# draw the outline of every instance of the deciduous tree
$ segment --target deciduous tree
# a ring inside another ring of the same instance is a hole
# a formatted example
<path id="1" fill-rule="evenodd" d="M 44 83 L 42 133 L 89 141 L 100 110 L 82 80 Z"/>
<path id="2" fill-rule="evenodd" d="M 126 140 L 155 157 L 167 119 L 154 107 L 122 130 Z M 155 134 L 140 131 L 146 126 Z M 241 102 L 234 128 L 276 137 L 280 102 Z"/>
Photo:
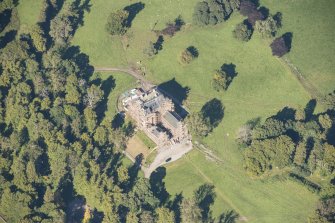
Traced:
<path id="1" fill-rule="evenodd" d="M 111 13 L 108 18 L 107 21 L 106 27 L 105 27 L 107 32 L 112 35 L 124 35 L 127 29 L 126 25 L 127 23 L 127 19 L 129 15 L 129 12 L 125 10 L 118 10 L 118 11 Z"/>

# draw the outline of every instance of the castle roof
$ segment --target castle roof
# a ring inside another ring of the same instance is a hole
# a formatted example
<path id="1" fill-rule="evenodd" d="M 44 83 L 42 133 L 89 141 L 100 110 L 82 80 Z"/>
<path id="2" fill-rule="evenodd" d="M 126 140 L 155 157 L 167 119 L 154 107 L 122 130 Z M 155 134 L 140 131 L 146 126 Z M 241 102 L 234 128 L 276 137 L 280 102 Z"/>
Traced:
<path id="1" fill-rule="evenodd" d="M 171 112 L 167 111 L 163 116 L 166 121 L 172 126 L 175 128 L 178 128 L 178 126 L 180 123 L 181 119 L 175 112 Z"/>

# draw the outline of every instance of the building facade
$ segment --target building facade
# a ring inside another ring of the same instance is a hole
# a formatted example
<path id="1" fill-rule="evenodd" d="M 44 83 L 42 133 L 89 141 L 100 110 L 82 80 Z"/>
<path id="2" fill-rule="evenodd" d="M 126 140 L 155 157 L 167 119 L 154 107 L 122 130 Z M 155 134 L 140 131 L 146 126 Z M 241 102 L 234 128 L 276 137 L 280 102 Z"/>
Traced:
<path id="1" fill-rule="evenodd" d="M 122 101 L 124 108 L 129 116 L 136 121 L 138 127 L 142 130 L 158 145 L 171 145 L 188 139 L 188 132 L 186 126 L 183 122 L 181 117 L 176 113 L 173 101 L 169 98 L 163 95 L 156 87 L 148 91 L 144 91 L 141 89 L 133 89 L 124 94 Z"/>

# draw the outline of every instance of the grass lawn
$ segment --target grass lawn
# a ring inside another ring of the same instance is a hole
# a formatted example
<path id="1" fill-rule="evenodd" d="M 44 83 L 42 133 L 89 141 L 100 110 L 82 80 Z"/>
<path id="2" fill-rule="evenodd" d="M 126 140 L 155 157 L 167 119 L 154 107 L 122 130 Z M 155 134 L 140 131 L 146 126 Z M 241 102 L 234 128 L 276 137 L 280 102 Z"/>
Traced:
<path id="1" fill-rule="evenodd" d="M 157 150 L 151 150 L 147 157 L 145 159 L 145 165 L 150 166 L 150 165 L 155 159 L 157 155 Z"/>
<path id="2" fill-rule="evenodd" d="M 234 15 L 226 22 L 215 27 L 199 28 L 190 25 L 193 8 L 197 0 L 172 1 L 154 0 L 142 0 L 146 7 L 136 15 L 126 38 L 109 37 L 104 30 L 104 26 L 109 13 L 135 3 L 131 1 L 109 1 L 97 0 L 92 3 L 91 13 L 85 15 L 85 25 L 78 30 L 73 40 L 73 44 L 78 44 L 83 52 L 88 54 L 93 65 L 98 66 L 128 66 L 141 60 L 147 71 L 147 78 L 158 84 L 175 78 L 176 83 L 174 87 L 177 93 L 181 87 L 189 87 L 190 91 L 185 103 L 191 111 L 198 111 L 205 103 L 213 98 L 221 100 L 225 107 L 223 120 L 217 128 L 205 139 L 205 143 L 211 148 L 224 160 L 224 164 L 219 166 L 207 160 L 199 153 L 194 151 L 183 159 L 167 166 L 167 175 L 164 180 L 168 191 L 172 194 L 182 193 L 186 196 L 191 196 L 194 189 L 206 182 L 213 183 L 217 191 L 217 197 L 213 209 L 213 213 L 218 216 L 224 210 L 234 209 L 251 222 L 304 222 L 315 207 L 317 196 L 296 183 L 289 181 L 276 181 L 254 180 L 247 176 L 243 168 L 242 155 L 234 140 L 238 128 L 249 120 L 260 117 L 262 121 L 287 105 L 296 108 L 300 106 L 304 107 L 310 98 L 287 68 L 271 55 L 271 51 L 267 44 L 256 35 L 248 43 L 241 43 L 233 38 L 232 31 L 235 25 L 243 20 L 242 16 Z M 155 41 L 157 37 L 150 31 L 156 22 L 155 30 L 163 28 L 166 22 L 174 20 L 180 13 L 184 19 L 187 25 L 172 38 L 165 38 L 162 50 L 150 61 L 143 56 L 143 50 L 149 41 Z M 224 64 L 234 64 L 237 75 L 227 91 L 223 93 L 218 93 L 212 89 L 211 80 L 214 70 L 218 69 Z M 199 51 L 199 57 L 187 65 L 180 64 L 179 57 L 182 51 L 193 44 Z M 108 100 L 109 111 L 112 115 L 118 91 L 116 86 Z M 333 79 L 329 75 L 331 68 L 326 64 L 320 66 L 321 77 Z M 293 57 L 295 53 L 294 45 L 302 47 L 295 43 L 295 37 L 299 35 L 293 34 L 292 60 L 304 72 L 303 67 Z M 131 87 L 128 79 L 118 83 L 123 90 Z M 297 51 L 296 56 L 314 55 L 312 51 L 301 52 Z M 319 83 L 326 88 L 330 88 L 330 83 Z M 294 30 L 284 23 L 283 29 Z M 269 1 L 269 7 L 274 7 L 274 2 Z M 321 62 L 322 56 L 316 55 Z M 129 78 L 124 76 L 119 78 Z"/>
<path id="3" fill-rule="evenodd" d="M 99 79 L 100 85 L 101 83 L 102 88 L 107 96 L 105 95 L 101 106 L 106 110 L 104 114 L 104 120 L 110 122 L 114 118 L 117 113 L 117 109 L 116 105 L 119 95 L 127 90 L 135 87 L 136 83 L 134 79 L 130 76 L 123 73 L 100 72 L 99 73 L 95 73 L 92 78 L 92 80 L 97 79 Z"/>
<path id="4" fill-rule="evenodd" d="M 149 149 L 137 135 L 135 135 L 130 139 L 129 140 L 127 144 L 127 147 L 126 151 L 135 159 L 135 158 L 137 155 L 142 154 L 145 159 L 148 155 L 149 155 L 150 151 Z"/>
<path id="5" fill-rule="evenodd" d="M 334 39 L 335 31 L 334 15 L 335 7 L 335 1 L 329 0 L 297 0 L 293 1 L 289 0 L 276 1 L 270 0 L 260 0 L 261 4 L 270 9 L 271 13 L 281 12 L 283 16 L 283 27 L 278 34 L 282 34 L 286 32 L 292 32 L 293 35 L 291 52 L 287 56 L 301 71 L 319 90 L 325 94 L 335 90 L 335 43 Z"/>
<path id="6" fill-rule="evenodd" d="M 40 15 L 40 11 L 42 6 L 43 0 L 21 0 L 20 2 L 19 0 L 18 10 L 20 21 L 21 29 L 24 29 L 36 24 Z"/>
<path id="7" fill-rule="evenodd" d="M 138 131 L 136 134 L 146 146 L 150 149 L 152 149 L 156 147 L 156 144 L 142 131 Z"/>

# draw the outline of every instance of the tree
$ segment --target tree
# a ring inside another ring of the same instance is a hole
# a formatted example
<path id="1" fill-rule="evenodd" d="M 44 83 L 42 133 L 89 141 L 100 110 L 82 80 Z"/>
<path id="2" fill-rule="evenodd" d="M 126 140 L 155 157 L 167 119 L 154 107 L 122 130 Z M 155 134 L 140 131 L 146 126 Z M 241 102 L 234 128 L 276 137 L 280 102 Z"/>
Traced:
<path id="1" fill-rule="evenodd" d="M 243 23 L 239 23 L 235 28 L 233 32 L 233 36 L 237 39 L 241 41 L 247 41 L 245 42 L 249 41 L 251 36 L 252 32 L 248 27 L 247 25 Z"/>
<path id="2" fill-rule="evenodd" d="M 324 145 L 325 149 L 323 150 L 325 150 L 324 155 L 324 160 L 328 167 L 330 172 L 334 172 L 335 168 L 335 147 L 331 145 L 327 144 Z"/>
<path id="3" fill-rule="evenodd" d="M 143 50 L 144 54 L 148 56 L 148 57 L 152 57 L 158 53 L 158 51 L 155 47 L 155 44 L 154 43 L 150 41 L 149 44 L 150 45 Z"/>
<path id="4" fill-rule="evenodd" d="M 307 147 L 306 142 L 300 142 L 296 148 L 295 154 L 294 157 L 294 163 L 300 166 L 302 166 L 306 164 L 307 152 Z"/>
<path id="5" fill-rule="evenodd" d="M 218 91 L 223 91 L 227 90 L 228 86 L 232 79 L 225 71 L 221 70 L 217 70 L 213 77 L 212 81 L 212 85 L 215 90 Z"/>
<path id="6" fill-rule="evenodd" d="M 188 127 L 191 132 L 192 133 L 198 136 L 203 137 L 207 136 L 208 134 L 212 129 L 211 127 L 208 119 L 204 119 L 203 115 L 200 113 L 193 113 L 186 118 L 186 122 Z"/>
<path id="7" fill-rule="evenodd" d="M 128 169 L 124 166 L 120 166 L 117 170 L 118 181 L 121 183 L 123 183 L 127 182 L 128 178 L 129 180 Z"/>
<path id="8" fill-rule="evenodd" d="M 83 218 L 82 223 L 90 223 L 91 221 L 91 219 L 92 217 L 90 208 L 87 206 L 86 205 L 85 210 Z"/>
<path id="9" fill-rule="evenodd" d="M 40 26 L 36 25 L 35 25 L 31 28 L 30 33 L 30 35 L 33 41 L 35 47 L 38 51 L 42 52 L 46 50 L 46 40 L 43 36 L 43 32 Z"/>
<path id="10" fill-rule="evenodd" d="M 107 141 L 108 137 L 107 139 L 107 131 L 105 127 L 103 126 L 98 126 L 96 130 L 95 131 L 94 136 L 94 140 L 100 145 L 105 145 Z"/>
<path id="11" fill-rule="evenodd" d="M 148 211 L 143 211 L 140 215 L 140 223 L 155 223 L 155 220 L 152 213 Z"/>
<path id="12" fill-rule="evenodd" d="M 270 170 L 274 167 L 282 168 L 291 164 L 292 162 L 295 145 L 291 138 L 285 135 L 274 138 L 266 139 L 260 141 L 258 140 L 253 140 L 251 146 L 247 149 L 244 152 L 245 166 L 248 172 L 254 175 L 261 175 L 266 171 Z"/>
<path id="13" fill-rule="evenodd" d="M 173 212 L 167 208 L 163 207 L 159 207 L 161 208 L 157 208 L 156 211 L 157 215 L 157 219 L 156 223 L 174 223 L 175 221 L 175 216 L 174 212 Z"/>
<path id="14" fill-rule="evenodd" d="M 215 189 L 213 185 L 208 184 L 204 184 L 194 191 L 194 198 L 195 202 L 201 210 L 202 218 L 203 221 L 206 222 L 211 220 L 210 206 L 213 204 L 216 196 L 216 194 L 214 190 Z"/>
<path id="15" fill-rule="evenodd" d="M 193 20 L 195 24 L 200 25 L 208 25 L 209 23 L 209 7 L 207 2 L 198 2 L 195 7 L 193 16 Z"/>
<path id="16" fill-rule="evenodd" d="M 272 54 L 275 56 L 281 57 L 287 53 L 289 52 L 289 48 L 286 44 L 285 39 L 283 37 L 279 37 L 275 39 L 274 39 L 270 46 L 272 50 Z"/>
<path id="17" fill-rule="evenodd" d="M 222 22 L 229 17 L 233 10 L 238 10 L 240 1 L 238 0 L 227 0 L 223 1 L 209 0 L 203 0 L 205 1 L 198 2 L 195 7 L 194 9 L 193 18 L 194 23 L 200 26 L 213 25 L 215 25 Z"/>
<path id="18" fill-rule="evenodd" d="M 318 121 L 322 127 L 323 129 L 327 130 L 331 128 L 333 123 L 333 122 L 329 115 L 327 114 L 321 114 L 323 115 L 319 115 L 318 120 Z"/>
<path id="19" fill-rule="evenodd" d="M 129 16 L 129 12 L 125 10 L 119 10 L 110 14 L 107 20 L 107 23 L 105 27 L 107 32 L 112 35 L 122 35 L 126 33 L 127 29 L 126 24 L 127 24 L 127 20 Z"/>
<path id="20" fill-rule="evenodd" d="M 181 62 L 185 64 L 188 64 L 196 58 L 197 58 L 199 54 L 197 49 L 195 47 L 191 46 L 187 48 L 182 52 L 181 57 Z"/>
<path id="21" fill-rule="evenodd" d="M 81 101 L 81 94 L 79 91 L 78 87 L 79 83 L 78 84 L 78 79 L 75 74 L 71 74 L 71 75 L 67 77 L 65 88 L 66 95 L 65 98 L 66 101 L 71 104 L 75 104 L 78 105 Z"/>
<path id="22" fill-rule="evenodd" d="M 250 144 L 252 140 L 252 126 L 248 124 L 241 126 L 238 131 L 237 136 L 237 140 L 239 144 L 246 145 L 250 145 Z"/>
<path id="23" fill-rule="evenodd" d="M 91 133 L 93 132 L 97 124 L 97 116 L 95 112 L 95 110 L 94 112 L 91 108 L 87 108 L 84 110 L 84 114 L 85 118 L 88 131 Z"/>
<path id="24" fill-rule="evenodd" d="M 256 21 L 265 19 L 264 18 L 264 16 L 259 10 L 258 12 L 257 6 L 253 1 L 247 0 L 242 0 L 240 6 L 240 13 L 243 15 L 248 17 L 248 22 L 253 26 L 255 25 Z"/>
<path id="25" fill-rule="evenodd" d="M 139 221 L 139 220 L 135 213 L 131 212 L 130 212 L 127 214 L 126 223 L 138 223 Z"/>
<path id="26" fill-rule="evenodd" d="M 295 120 L 298 121 L 304 121 L 306 118 L 306 113 L 304 109 L 302 108 L 298 108 L 297 110 L 296 108 L 295 116 Z"/>
<path id="27" fill-rule="evenodd" d="M 255 30 L 256 30 L 260 33 L 263 38 L 269 38 L 275 36 L 276 32 L 277 32 L 278 28 L 277 22 L 274 20 L 272 16 L 270 16 L 265 20 L 260 20 L 256 21 L 255 26 Z"/>
<path id="28" fill-rule="evenodd" d="M 203 222 L 202 219 L 201 210 L 194 200 L 195 199 L 183 199 L 181 205 L 181 215 L 182 223 L 199 223 Z"/>
<path id="29" fill-rule="evenodd" d="M 255 3 L 251 1 L 247 0 L 242 0 L 240 4 L 240 13 L 244 16 L 248 16 L 252 13 L 257 10 L 257 7 Z"/>
<path id="30" fill-rule="evenodd" d="M 31 196 L 25 193 L 19 192 L 21 191 L 13 192 L 8 188 L 6 188 L 3 192 L 0 200 L 1 212 L 2 216 L 9 222 L 20 222 L 24 217 L 29 215 L 32 211 L 29 207 L 30 202 L 32 201 Z"/>
<path id="31" fill-rule="evenodd" d="M 318 206 L 314 214 L 310 219 L 309 217 L 309 223 L 330 223 L 335 221 L 335 199 L 333 196 L 332 198 L 320 200 L 317 206 Z"/>
<path id="32" fill-rule="evenodd" d="M 87 93 L 84 99 L 88 107 L 89 108 L 94 109 L 99 101 L 102 100 L 104 94 L 102 90 L 97 86 L 93 84 L 87 89 Z"/>
<path id="33" fill-rule="evenodd" d="M 50 31 L 49 33 L 52 38 L 53 36 L 54 41 L 57 43 L 63 43 L 68 41 L 71 36 L 72 38 L 73 30 L 73 25 L 68 16 L 64 14 L 61 14 L 57 16 L 51 21 L 50 27 Z"/>

